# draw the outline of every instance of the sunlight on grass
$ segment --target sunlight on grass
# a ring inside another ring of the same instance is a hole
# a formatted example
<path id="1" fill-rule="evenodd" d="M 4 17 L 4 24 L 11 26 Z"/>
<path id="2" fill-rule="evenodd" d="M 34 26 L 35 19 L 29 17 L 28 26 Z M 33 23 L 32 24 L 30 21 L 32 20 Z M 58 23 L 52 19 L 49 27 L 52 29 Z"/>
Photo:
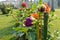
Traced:
<path id="1" fill-rule="evenodd" d="M 56 21 L 51 22 L 55 25 L 51 27 L 50 30 L 52 32 L 54 32 L 54 30 L 59 30 L 60 32 L 60 20 L 54 20 Z M 60 9 L 56 9 L 56 12 L 55 13 L 57 17 L 60 17 Z"/>
<path id="2" fill-rule="evenodd" d="M 10 16 L 8 16 L 8 17 L 4 15 L 0 15 L 0 40 L 9 40 L 11 38 L 13 30 L 12 29 L 11 25 L 13 25 L 13 24 L 9 22 L 13 20 L 14 19 Z"/>

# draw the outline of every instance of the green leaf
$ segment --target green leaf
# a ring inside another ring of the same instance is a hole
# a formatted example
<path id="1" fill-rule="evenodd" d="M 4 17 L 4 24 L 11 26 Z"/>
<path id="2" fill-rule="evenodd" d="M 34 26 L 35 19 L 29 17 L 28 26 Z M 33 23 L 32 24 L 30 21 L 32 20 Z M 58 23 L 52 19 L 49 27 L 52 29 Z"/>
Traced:
<path id="1" fill-rule="evenodd" d="M 29 30 L 27 28 L 21 27 L 12 28 L 16 31 L 19 32 L 27 32 Z"/>
<path id="2" fill-rule="evenodd" d="M 34 3 L 32 6 L 32 11 L 36 9 L 36 5 Z"/>
<path id="3" fill-rule="evenodd" d="M 28 35 L 29 37 L 28 36 L 29 40 L 36 40 L 35 35 L 35 34 L 36 33 L 32 32 L 27 33 L 30 35 Z"/>

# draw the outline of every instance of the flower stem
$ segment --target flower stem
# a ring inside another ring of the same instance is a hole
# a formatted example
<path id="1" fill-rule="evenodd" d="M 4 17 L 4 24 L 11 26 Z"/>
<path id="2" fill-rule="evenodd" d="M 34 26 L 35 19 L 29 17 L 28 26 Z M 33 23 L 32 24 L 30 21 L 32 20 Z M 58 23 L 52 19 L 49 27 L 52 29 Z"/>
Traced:
<path id="1" fill-rule="evenodd" d="M 39 40 L 39 27 L 38 25 L 37 27 L 38 23 L 37 21 L 36 26 L 36 40 Z"/>
<path id="2" fill-rule="evenodd" d="M 48 13 L 44 13 L 44 27 L 43 34 L 44 32 L 43 37 L 44 37 L 43 40 L 47 40 L 47 36 L 48 28 Z"/>

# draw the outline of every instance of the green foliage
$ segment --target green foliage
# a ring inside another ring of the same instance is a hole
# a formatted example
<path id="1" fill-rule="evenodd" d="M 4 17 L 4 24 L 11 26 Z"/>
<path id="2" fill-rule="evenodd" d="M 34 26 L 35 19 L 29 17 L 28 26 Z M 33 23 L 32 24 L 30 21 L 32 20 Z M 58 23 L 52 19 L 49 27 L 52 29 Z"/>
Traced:
<path id="1" fill-rule="evenodd" d="M 52 40 L 60 40 L 60 32 L 57 30 L 55 30 L 55 31 L 51 33 L 50 31 L 49 36 L 49 38 L 47 39 Z"/>
<path id="2" fill-rule="evenodd" d="M 26 27 L 26 26 L 24 26 L 24 21 L 25 21 L 25 19 L 30 16 L 30 14 L 35 12 L 39 12 L 37 11 L 37 6 L 35 4 L 32 4 L 31 8 L 28 10 L 26 8 L 23 8 L 21 10 L 15 9 L 14 11 L 12 8 L 10 12 L 10 15 L 12 15 L 13 17 L 16 20 L 17 23 L 16 23 L 16 25 L 15 25 L 16 27 L 13 28 L 18 33 L 18 32 L 23 32 L 23 33 L 26 33 L 27 32 L 27 34 L 29 34 L 28 36 L 29 36 L 30 40 L 35 40 L 35 35 L 31 35 L 35 33 L 31 32 L 29 30 L 31 30 L 32 31 L 33 29 L 37 29 L 35 28 L 36 26 L 35 24 L 32 27 Z M 46 15 L 44 15 L 44 19 L 41 20 L 44 20 L 43 24 L 44 23 L 44 30 L 43 31 L 44 32 L 44 36 L 45 37 L 44 40 L 48 39 L 46 37 L 47 37 L 47 31 L 49 31 L 49 30 L 47 30 L 47 25 L 48 27 L 53 26 L 52 21 L 56 20 L 58 18 L 55 16 L 54 12 L 50 12 L 50 14 L 49 14 L 49 18 L 47 17 L 48 15 L 46 16 Z M 42 1 L 37 5 L 40 6 L 40 4 L 42 4 Z M 40 21 L 40 19 L 36 19 L 39 20 L 39 21 L 34 22 L 36 23 Z M 50 40 L 53 40 L 54 38 L 50 37 L 51 39 Z M 41 13 L 40 13 L 39 16 L 42 16 L 40 15 Z M 50 20 L 48 21 L 48 20 Z M 48 22 L 48 23 L 47 22 Z M 39 23 L 38 23 L 39 24 Z M 35 26 L 35 27 L 34 26 Z M 34 28 L 33 27 L 34 27 Z M 30 29 L 31 28 L 31 29 Z M 33 29 L 32 28 L 33 28 Z M 34 30 L 35 31 L 35 30 Z M 39 30 L 38 30 L 39 31 Z M 29 32 L 28 31 L 29 31 Z M 29 32 L 30 32 L 30 33 Z M 54 34 L 55 35 L 55 34 Z M 49 35 L 50 36 L 50 35 Z"/>
<path id="3" fill-rule="evenodd" d="M 8 5 L 3 4 L 1 6 L 0 4 L 0 8 L 2 12 L 2 14 L 8 14 L 10 10 L 10 7 L 6 6 Z"/>
<path id="4" fill-rule="evenodd" d="M 60 32 L 58 30 L 54 30 L 54 32 L 51 32 L 49 29 L 48 32 L 48 40 L 60 40 L 60 33 L 59 35 Z M 60 20 L 59 17 L 54 13 L 56 12 L 51 11 L 49 15 L 49 18 L 48 27 L 49 25 L 48 29 L 52 27 L 53 26 L 55 25 L 52 23 L 52 22 L 56 20 Z"/>

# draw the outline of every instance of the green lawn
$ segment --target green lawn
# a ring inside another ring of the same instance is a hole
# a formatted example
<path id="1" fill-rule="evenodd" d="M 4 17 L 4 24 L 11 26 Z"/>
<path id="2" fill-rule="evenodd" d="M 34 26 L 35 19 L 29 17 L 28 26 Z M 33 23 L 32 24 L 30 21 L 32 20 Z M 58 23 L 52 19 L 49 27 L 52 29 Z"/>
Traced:
<path id="1" fill-rule="evenodd" d="M 0 15 L 0 40 L 11 40 L 9 39 L 13 37 L 13 32 L 12 27 L 13 23 L 10 22 L 14 19 L 10 16 L 8 16 L 8 17 L 4 15 Z"/>
<path id="2" fill-rule="evenodd" d="M 14 34 L 13 35 L 12 25 L 13 25 L 15 24 L 10 22 L 14 19 L 10 16 L 8 16 L 8 17 L 4 15 L 0 15 L 0 40 L 10 40 L 10 38 L 12 38 Z M 49 29 L 52 31 L 52 32 L 57 29 L 58 30 L 60 31 L 60 20 L 55 20 L 54 22 L 53 20 L 54 26 Z M 56 9 L 56 12 L 55 12 L 58 17 L 60 17 L 60 9 Z"/>
<path id="3" fill-rule="evenodd" d="M 55 30 L 59 30 L 60 33 L 60 19 L 58 20 L 56 20 L 52 22 L 52 23 L 55 25 L 50 28 L 51 32 L 53 32 Z M 57 17 L 60 17 L 60 9 L 56 9 L 56 12 L 55 13 Z"/>

